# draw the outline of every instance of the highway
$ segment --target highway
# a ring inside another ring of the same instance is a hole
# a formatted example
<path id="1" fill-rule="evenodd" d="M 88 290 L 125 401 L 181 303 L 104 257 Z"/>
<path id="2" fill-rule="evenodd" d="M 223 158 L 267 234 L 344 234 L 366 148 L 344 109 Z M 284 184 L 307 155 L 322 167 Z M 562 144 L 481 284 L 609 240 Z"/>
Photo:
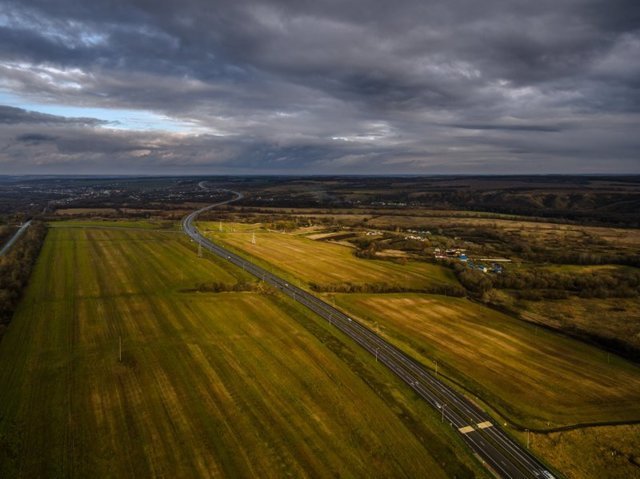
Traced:
<path id="1" fill-rule="evenodd" d="M 243 199 L 243 194 L 229 190 L 223 190 L 235 195 L 232 199 L 207 206 L 191 213 L 183 221 L 182 226 L 184 231 L 203 248 L 249 272 L 316 313 L 352 339 L 401 379 L 440 414 L 442 419 L 455 428 L 461 438 L 493 473 L 503 478 L 534 478 L 553 479 L 551 472 L 525 448 L 514 440 L 487 414 L 461 394 L 436 378 L 429 369 L 380 337 L 370 329 L 319 298 L 224 248 L 214 243 L 199 233 L 193 223 L 199 214 L 219 206 Z"/>
<path id="2" fill-rule="evenodd" d="M 7 242 L 0 250 L 0 256 L 2 256 L 8 252 L 9 250 L 17 240 L 26 230 L 31 224 L 31 219 L 21 226 L 11 238 Z"/>

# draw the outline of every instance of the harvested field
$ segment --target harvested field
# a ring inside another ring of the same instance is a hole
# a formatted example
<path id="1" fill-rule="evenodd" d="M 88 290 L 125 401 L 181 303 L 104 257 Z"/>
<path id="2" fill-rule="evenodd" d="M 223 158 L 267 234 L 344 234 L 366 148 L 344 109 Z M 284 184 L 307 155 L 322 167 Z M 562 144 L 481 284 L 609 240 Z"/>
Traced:
<path id="1" fill-rule="evenodd" d="M 255 293 L 188 293 L 180 292 L 206 280 L 231 283 L 249 279 L 242 271 L 207 257 L 199 258 L 188 239 L 174 234 L 134 229 L 66 228 L 51 228 L 25 297 L 0 345 L 0 477 L 306 477 L 361 477 L 373 474 L 388 477 L 473 477 L 479 467 L 421 402 L 405 398 L 397 381 L 362 354 L 329 333 L 308 313 L 279 296 Z M 122 359 L 118 349 L 122 338 Z"/>
<path id="2" fill-rule="evenodd" d="M 451 377 L 485 400 L 512 421 L 530 428 L 546 428 L 583 423 L 640 420 L 640 367 L 596 348 L 520 321 L 493 310 L 464 299 L 424 295 L 398 294 L 385 295 L 351 294 L 335 296 L 336 303 L 351 314 L 363 319 L 373 328 L 380 326 L 384 335 L 429 365 L 438 360 L 441 373 Z"/>

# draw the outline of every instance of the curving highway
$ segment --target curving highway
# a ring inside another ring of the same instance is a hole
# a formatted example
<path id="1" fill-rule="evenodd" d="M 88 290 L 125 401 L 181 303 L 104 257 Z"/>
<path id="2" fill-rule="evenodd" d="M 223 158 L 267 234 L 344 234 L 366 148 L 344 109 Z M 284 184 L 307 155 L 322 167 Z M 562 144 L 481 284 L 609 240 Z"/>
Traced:
<path id="1" fill-rule="evenodd" d="M 553 479 L 551 472 L 525 448 L 511 438 L 489 416 L 461 394 L 436 378 L 426 367 L 380 337 L 371 330 L 319 298 L 224 248 L 212 242 L 198 232 L 194 222 L 198 215 L 207 210 L 242 199 L 243 194 L 229 190 L 219 190 L 231 193 L 235 196 L 229 200 L 210 205 L 193 212 L 184 218 L 182 225 L 184 231 L 204 248 L 240 267 L 307 307 L 344 333 L 373 355 L 442 415 L 442 420 L 455 427 L 461 438 L 490 470 L 500 477 L 509 478 L 532 478 Z M 205 188 L 203 181 L 198 186 Z"/>

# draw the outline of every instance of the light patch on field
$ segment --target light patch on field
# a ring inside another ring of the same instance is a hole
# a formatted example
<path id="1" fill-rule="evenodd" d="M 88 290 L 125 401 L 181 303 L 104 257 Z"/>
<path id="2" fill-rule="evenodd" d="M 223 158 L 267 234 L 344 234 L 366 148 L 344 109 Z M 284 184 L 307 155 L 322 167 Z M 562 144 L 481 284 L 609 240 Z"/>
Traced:
<path id="1" fill-rule="evenodd" d="M 389 249 L 385 249 L 376 253 L 377 256 L 387 257 L 394 258 L 405 258 L 409 256 L 407 252 L 401 250 Z"/>

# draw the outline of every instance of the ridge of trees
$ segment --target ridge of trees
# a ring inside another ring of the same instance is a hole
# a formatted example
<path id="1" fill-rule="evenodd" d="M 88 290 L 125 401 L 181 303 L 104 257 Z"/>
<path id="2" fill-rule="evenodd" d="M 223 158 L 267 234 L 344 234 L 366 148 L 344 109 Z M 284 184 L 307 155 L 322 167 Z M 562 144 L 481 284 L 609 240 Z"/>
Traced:
<path id="1" fill-rule="evenodd" d="M 25 289 L 45 238 L 48 228 L 41 222 L 34 221 L 28 229 L 4 256 L 0 257 L 0 339 L 11 320 Z"/>
<path id="2" fill-rule="evenodd" d="M 436 294 L 455 297 L 464 297 L 466 294 L 465 289 L 457 285 L 444 284 L 428 286 L 421 288 L 408 288 L 399 284 L 391 283 L 366 283 L 348 282 L 320 284 L 312 282 L 309 285 L 312 291 L 319 292 L 342 293 L 415 293 Z"/>

